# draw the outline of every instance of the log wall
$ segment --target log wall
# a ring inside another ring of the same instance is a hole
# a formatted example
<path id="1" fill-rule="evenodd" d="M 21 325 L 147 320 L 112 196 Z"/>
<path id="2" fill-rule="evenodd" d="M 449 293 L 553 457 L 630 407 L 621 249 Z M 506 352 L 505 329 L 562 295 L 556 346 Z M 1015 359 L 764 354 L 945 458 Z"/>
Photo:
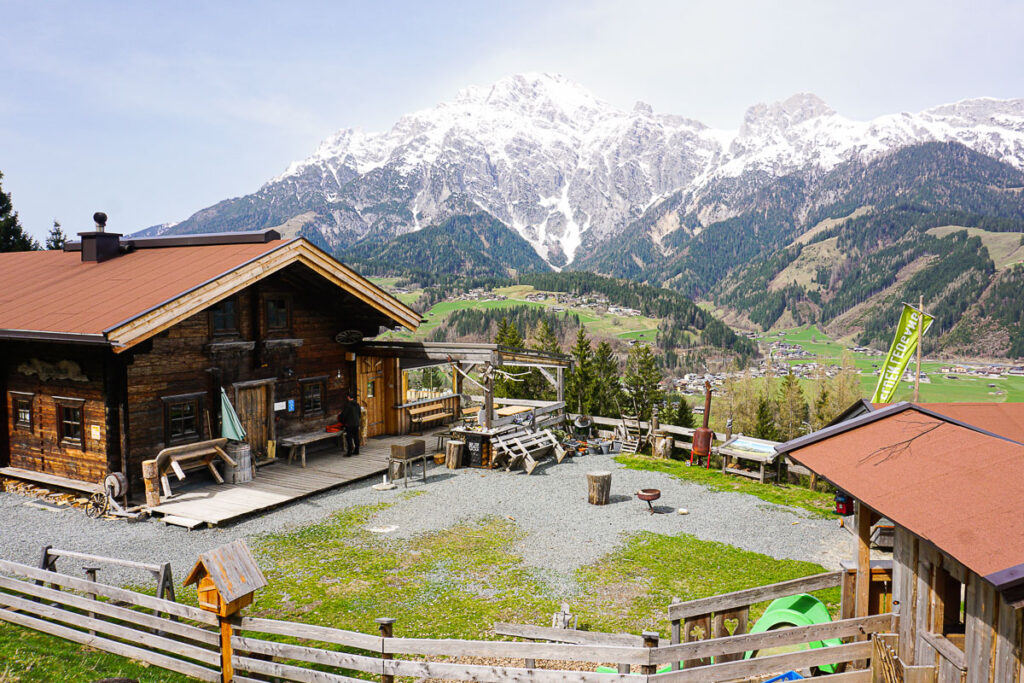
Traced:
<path id="1" fill-rule="evenodd" d="M 224 386 L 233 402 L 232 384 L 257 380 L 273 380 L 273 401 L 280 402 L 294 401 L 295 411 L 275 411 L 275 430 L 277 437 L 323 427 L 336 421 L 346 393 L 354 382 L 354 363 L 346 359 L 347 348 L 334 341 L 339 330 L 360 326 L 360 320 L 354 315 L 343 316 L 317 288 L 307 288 L 285 275 L 275 275 L 248 288 L 235 297 L 240 322 L 237 334 L 212 337 L 208 310 L 199 313 L 158 335 L 132 354 L 127 370 L 130 440 L 129 473 L 136 485 L 141 476 L 141 463 L 165 448 L 163 397 L 201 392 L 205 401 L 200 438 L 207 438 L 210 430 L 219 435 L 219 388 Z M 291 302 L 291 329 L 268 334 L 261 320 L 264 296 L 285 294 Z M 302 379 L 321 378 L 324 383 L 323 410 L 314 414 L 302 414 Z M 334 292 L 335 299 L 349 299 Z"/>
<path id="2" fill-rule="evenodd" d="M 5 342 L 0 350 L 4 358 L 3 370 L 5 374 L 5 426 L 7 433 L 9 466 L 95 483 L 101 482 L 108 470 L 108 435 L 110 422 L 105 397 L 105 375 L 108 352 L 103 348 L 34 342 Z M 82 400 L 82 443 L 61 442 L 58 431 L 58 402 L 55 396 Z M 30 429 L 16 425 L 16 404 L 13 392 L 32 394 L 32 421 Z M 94 438 L 94 427 L 99 429 L 99 438 Z"/>

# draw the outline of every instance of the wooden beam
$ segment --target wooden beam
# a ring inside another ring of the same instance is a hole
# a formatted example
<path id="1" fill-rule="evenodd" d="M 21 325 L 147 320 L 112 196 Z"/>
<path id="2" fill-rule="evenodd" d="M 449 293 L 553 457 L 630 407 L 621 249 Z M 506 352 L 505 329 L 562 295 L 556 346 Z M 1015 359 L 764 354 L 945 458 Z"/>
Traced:
<path id="1" fill-rule="evenodd" d="M 870 558 L 871 510 L 857 500 L 855 504 L 855 527 L 857 534 L 857 572 L 855 606 L 855 617 L 868 616 L 870 588 Z"/>
<path id="2" fill-rule="evenodd" d="M 729 593 L 670 605 L 668 609 L 669 620 L 675 620 L 743 607 L 755 603 L 807 592 L 830 588 L 840 585 L 843 571 L 835 571 Z"/>

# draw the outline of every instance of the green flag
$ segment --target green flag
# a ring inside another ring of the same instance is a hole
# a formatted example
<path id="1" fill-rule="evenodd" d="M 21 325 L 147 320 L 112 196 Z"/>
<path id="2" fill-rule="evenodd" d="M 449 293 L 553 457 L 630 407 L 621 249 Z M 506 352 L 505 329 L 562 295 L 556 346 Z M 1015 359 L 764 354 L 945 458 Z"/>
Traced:
<path id="1" fill-rule="evenodd" d="M 237 441 L 243 441 L 246 436 L 246 431 L 242 426 L 238 416 L 231 403 L 223 387 L 221 389 L 221 415 L 222 413 L 221 437 Z"/>
<path id="2" fill-rule="evenodd" d="M 872 399 L 873 403 L 890 403 L 901 380 L 910 359 L 914 354 L 921 336 L 931 325 L 933 317 L 919 312 L 908 304 L 904 304 L 904 309 L 900 319 L 898 328 L 885 362 L 879 373 L 879 379 Z M 921 329 L 921 318 L 923 318 L 923 333 Z"/>

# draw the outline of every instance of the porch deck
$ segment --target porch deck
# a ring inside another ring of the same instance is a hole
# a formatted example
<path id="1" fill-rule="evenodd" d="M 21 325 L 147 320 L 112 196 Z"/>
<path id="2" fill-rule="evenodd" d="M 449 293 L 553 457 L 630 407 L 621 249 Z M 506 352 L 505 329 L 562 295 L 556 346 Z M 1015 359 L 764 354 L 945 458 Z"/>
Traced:
<path id="1" fill-rule="evenodd" d="M 391 445 L 407 443 L 414 439 L 425 439 L 428 453 L 433 452 L 437 430 L 424 430 L 423 435 L 388 436 L 371 438 L 361 445 L 359 455 L 344 458 L 340 449 L 332 447 L 308 451 L 307 466 L 303 469 L 297 459 L 289 465 L 286 453 L 274 462 L 258 468 L 253 481 L 236 484 L 210 484 L 185 489 L 160 505 L 150 509 L 153 514 L 163 517 L 164 522 L 192 528 L 202 524 L 214 526 L 277 507 L 354 481 L 386 472 Z"/>

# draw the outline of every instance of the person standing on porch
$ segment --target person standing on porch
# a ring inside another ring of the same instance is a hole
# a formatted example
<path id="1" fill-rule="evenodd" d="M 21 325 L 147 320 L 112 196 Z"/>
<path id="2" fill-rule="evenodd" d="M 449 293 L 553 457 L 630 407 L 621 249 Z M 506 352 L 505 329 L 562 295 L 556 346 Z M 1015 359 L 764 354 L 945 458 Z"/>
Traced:
<path id="1" fill-rule="evenodd" d="M 339 415 L 339 421 L 342 425 L 345 431 L 346 451 L 345 456 L 357 455 L 359 452 L 359 436 L 361 417 L 361 409 L 356 401 L 353 393 L 349 392 L 343 405 L 341 413 Z"/>

